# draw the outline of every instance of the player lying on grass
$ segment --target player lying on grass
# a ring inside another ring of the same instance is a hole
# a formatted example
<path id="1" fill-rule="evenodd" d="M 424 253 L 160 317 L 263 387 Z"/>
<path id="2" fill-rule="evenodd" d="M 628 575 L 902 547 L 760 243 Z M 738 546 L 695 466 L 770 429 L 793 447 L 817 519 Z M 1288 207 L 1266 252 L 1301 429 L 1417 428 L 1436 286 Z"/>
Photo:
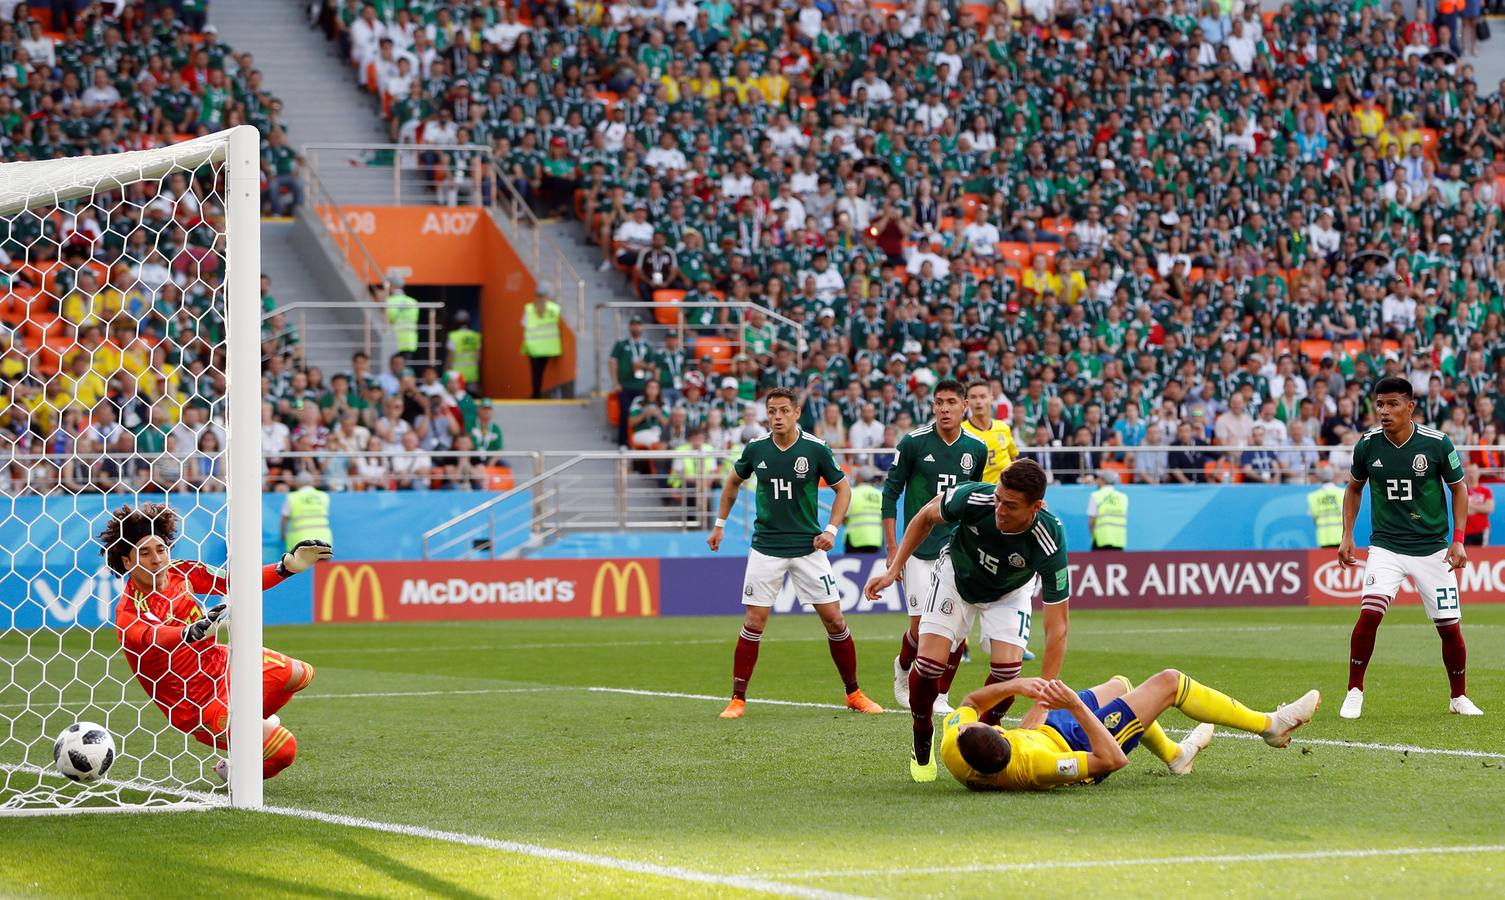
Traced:
<path id="1" fill-rule="evenodd" d="M 127 663 L 150 698 L 163 711 L 172 726 L 217 749 L 228 749 L 228 648 L 215 640 L 218 629 L 228 621 L 228 605 L 222 603 L 205 612 L 195 594 L 223 596 L 229 586 L 224 574 L 198 561 L 173 561 L 169 554 L 177 532 L 177 515 L 162 503 L 117 508 L 98 539 L 110 570 L 126 577 L 124 592 L 116 610 L 115 623 Z M 314 679 L 314 667 L 275 651 L 263 649 L 263 776 L 269 779 L 294 762 L 297 746 L 294 736 L 281 725 L 276 712 Z M 277 563 L 263 567 L 263 591 L 333 555 L 331 546 L 323 541 L 302 541 Z M 216 773 L 225 778 L 225 762 L 216 764 Z"/>
<path id="2" fill-rule="evenodd" d="M 1196 755 L 1210 743 L 1215 725 L 1223 725 L 1259 735 L 1272 747 L 1288 747 L 1292 732 L 1312 719 L 1321 701 L 1316 689 L 1271 713 L 1260 713 L 1176 670 L 1168 668 L 1135 687 L 1121 674 L 1092 689 L 1076 692 L 1059 680 L 1024 678 L 986 686 L 972 693 L 945 721 L 940 757 L 958 782 L 973 790 L 1046 790 L 1062 784 L 1098 782 L 1127 765 L 1127 754 L 1141 741 L 1177 775 L 1190 774 Z M 1038 701 L 1016 729 L 979 723 L 978 718 L 1003 700 L 1022 695 Z M 1202 723 L 1180 744 L 1171 741 L 1155 720 L 1171 706 Z"/>

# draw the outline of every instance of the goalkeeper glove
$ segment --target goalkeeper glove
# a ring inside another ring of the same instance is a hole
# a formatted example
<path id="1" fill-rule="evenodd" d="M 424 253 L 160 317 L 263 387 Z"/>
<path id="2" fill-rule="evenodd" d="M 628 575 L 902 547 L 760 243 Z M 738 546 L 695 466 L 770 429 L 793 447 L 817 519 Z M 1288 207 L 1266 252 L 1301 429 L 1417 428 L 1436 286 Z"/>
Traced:
<path id="1" fill-rule="evenodd" d="M 279 562 L 276 570 L 278 575 L 285 578 L 308 570 L 318 561 L 328 561 L 333 557 L 332 547 L 329 543 L 319 540 L 304 540 L 295 545 L 291 550 L 285 553 Z"/>
<path id="2" fill-rule="evenodd" d="M 199 619 L 187 626 L 184 630 L 183 638 L 185 642 L 194 643 L 202 640 L 217 632 L 223 623 L 229 620 L 228 604 L 221 603 L 207 611 L 204 617 Z"/>

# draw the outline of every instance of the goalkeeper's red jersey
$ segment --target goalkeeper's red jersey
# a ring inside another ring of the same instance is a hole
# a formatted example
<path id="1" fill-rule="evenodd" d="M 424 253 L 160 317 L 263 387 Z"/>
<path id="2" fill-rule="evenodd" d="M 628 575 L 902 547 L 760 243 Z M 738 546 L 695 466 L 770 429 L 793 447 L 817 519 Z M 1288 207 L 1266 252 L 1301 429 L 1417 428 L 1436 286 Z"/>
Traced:
<path id="1" fill-rule="evenodd" d="M 196 595 L 225 595 L 229 581 L 223 572 L 196 561 L 172 562 L 159 580 L 159 590 L 144 593 L 128 580 L 116 610 L 115 624 L 128 665 L 152 700 L 165 711 L 186 702 L 201 707 L 217 696 L 227 668 L 228 649 L 212 635 L 191 644 L 183 640 L 184 629 L 205 614 Z M 263 591 L 283 581 L 274 564 L 263 567 Z"/>

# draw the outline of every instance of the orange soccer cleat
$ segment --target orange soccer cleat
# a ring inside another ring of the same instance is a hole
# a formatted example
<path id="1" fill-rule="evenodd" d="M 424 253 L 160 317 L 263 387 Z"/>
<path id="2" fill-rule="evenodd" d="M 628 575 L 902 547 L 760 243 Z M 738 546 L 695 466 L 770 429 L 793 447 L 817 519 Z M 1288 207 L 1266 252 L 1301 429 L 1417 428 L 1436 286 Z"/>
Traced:
<path id="1" fill-rule="evenodd" d="M 880 714 L 884 711 L 880 705 L 865 696 L 861 690 L 856 690 L 846 696 L 846 704 L 848 708 L 866 714 Z"/>
<path id="2" fill-rule="evenodd" d="M 744 699 L 734 697 L 730 701 L 725 709 L 720 713 L 719 717 L 723 719 L 734 719 L 743 717 L 745 713 L 745 707 L 746 703 Z"/>

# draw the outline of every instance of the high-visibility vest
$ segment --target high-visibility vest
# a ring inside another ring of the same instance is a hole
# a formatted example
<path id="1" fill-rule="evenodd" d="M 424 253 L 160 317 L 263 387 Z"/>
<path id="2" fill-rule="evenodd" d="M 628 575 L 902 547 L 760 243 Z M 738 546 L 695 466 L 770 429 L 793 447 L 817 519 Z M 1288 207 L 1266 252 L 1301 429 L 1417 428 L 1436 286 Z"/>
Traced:
<path id="1" fill-rule="evenodd" d="M 688 482 L 700 477 L 703 466 L 704 474 L 709 474 L 718 467 L 712 455 L 715 449 L 710 445 L 705 443 L 698 449 L 688 441 L 673 448 L 677 453 L 697 452 L 706 456 L 704 460 L 698 455 L 685 456 L 675 460 L 667 480 L 668 487 L 675 489 L 681 488 Z"/>
<path id="2" fill-rule="evenodd" d="M 1127 541 L 1127 523 L 1128 497 L 1120 491 L 1110 486 L 1104 486 L 1095 491 L 1091 498 L 1095 501 L 1095 519 L 1092 537 L 1094 546 L 1102 547 L 1125 548 Z"/>
<path id="3" fill-rule="evenodd" d="M 1325 484 L 1308 495 L 1309 514 L 1315 519 L 1317 543 L 1319 547 L 1335 547 L 1340 543 L 1342 534 L 1342 509 L 1345 491 L 1333 484 Z"/>
<path id="4" fill-rule="evenodd" d="M 847 516 L 845 522 L 847 542 L 853 547 L 876 548 L 882 545 L 882 492 L 872 484 L 862 484 L 853 489 Z"/>
<path id="5" fill-rule="evenodd" d="M 403 292 L 399 291 L 388 297 L 387 316 L 397 338 L 398 351 L 402 353 L 414 352 L 418 349 L 420 311 L 417 306 L 417 300 Z"/>
<path id="6" fill-rule="evenodd" d="M 1438 15 L 1450 15 L 1460 13 L 1463 7 L 1462 0 L 1439 0 L 1437 7 Z"/>
<path id="7" fill-rule="evenodd" d="M 325 491 L 309 486 L 301 488 L 289 494 L 286 500 L 288 515 L 285 544 L 285 549 L 290 550 L 298 543 L 305 540 L 321 540 L 332 544 L 332 533 L 329 521 L 330 496 Z"/>
<path id="8" fill-rule="evenodd" d="M 560 330 L 560 306 L 551 300 L 546 305 L 542 314 L 538 313 L 534 302 L 525 306 L 523 351 L 525 355 L 536 358 L 560 356 L 562 352 Z"/>
<path id="9" fill-rule="evenodd" d="M 482 340 L 479 332 L 469 328 L 460 328 L 451 331 L 448 338 L 452 357 L 451 363 L 453 368 L 467 384 L 477 384 L 480 379 L 479 373 L 481 344 Z"/>

